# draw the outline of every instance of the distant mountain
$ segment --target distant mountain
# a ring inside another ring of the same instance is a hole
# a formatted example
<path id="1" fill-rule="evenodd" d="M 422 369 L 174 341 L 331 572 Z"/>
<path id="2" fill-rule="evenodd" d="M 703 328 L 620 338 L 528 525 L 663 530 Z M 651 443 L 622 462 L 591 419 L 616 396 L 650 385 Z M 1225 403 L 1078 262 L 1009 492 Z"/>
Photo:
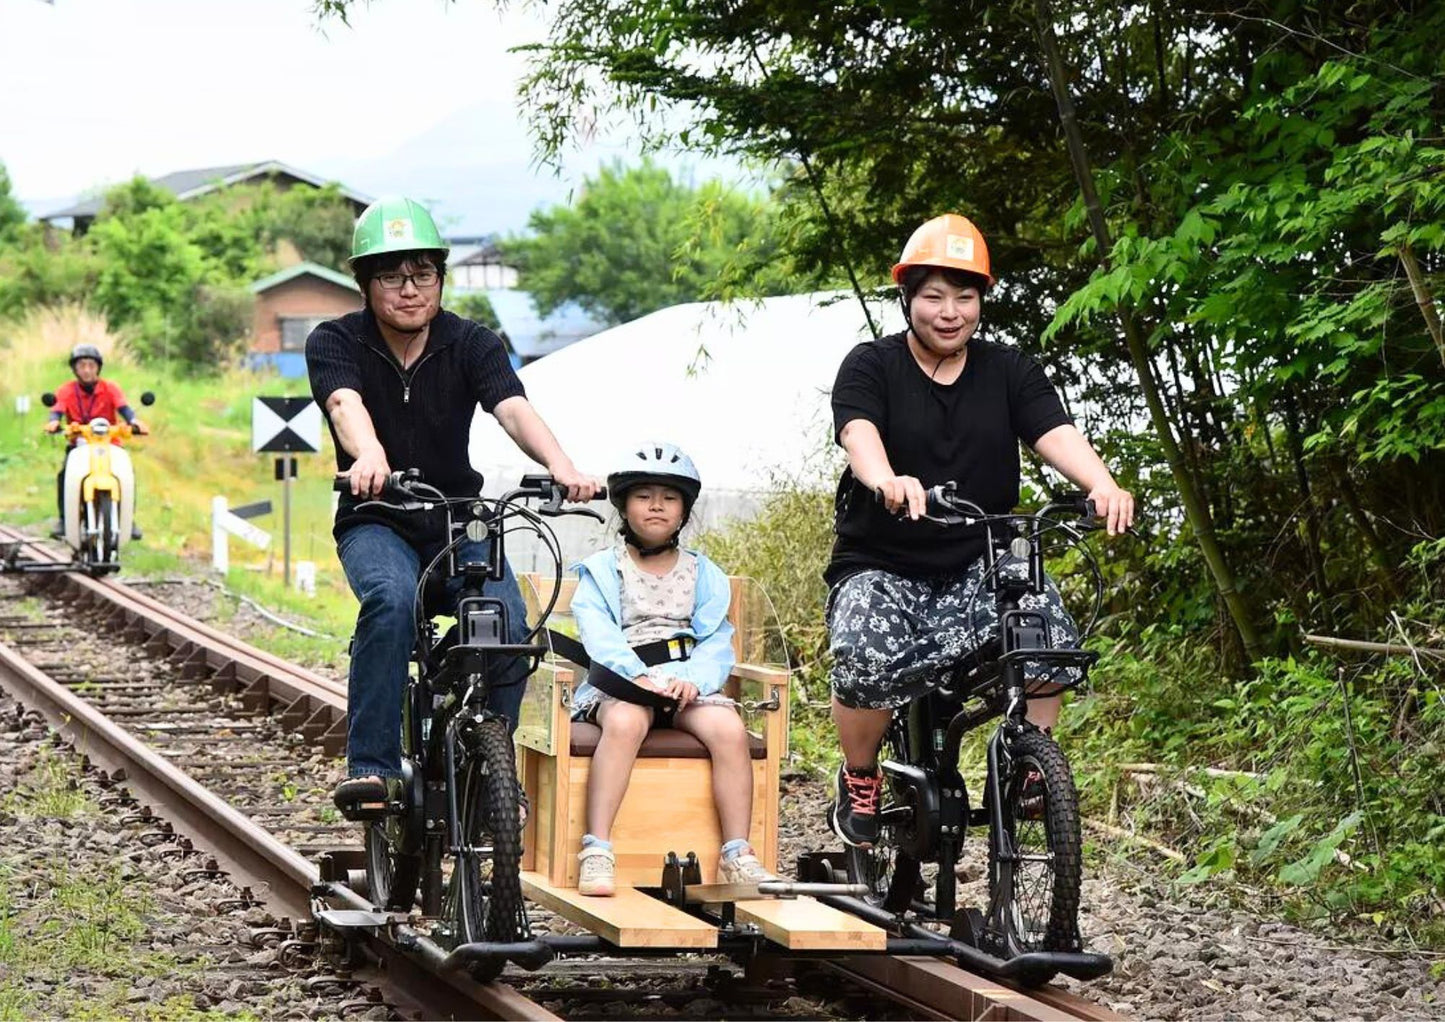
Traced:
<path id="1" fill-rule="evenodd" d="M 446 235 L 505 234 L 524 230 L 529 215 L 536 207 L 568 202 L 585 177 L 612 158 L 635 163 L 642 157 L 630 136 L 599 142 L 569 156 L 560 174 L 534 164 L 533 144 L 511 99 L 481 101 L 457 111 L 420 133 L 402 141 L 383 156 L 296 158 L 287 153 L 257 152 L 255 159 L 276 158 L 308 172 L 339 181 L 361 193 L 376 196 L 399 193 L 417 197 L 431 205 Z M 698 182 L 716 177 L 743 182 L 752 180 L 738 163 L 659 153 L 654 161 Z M 70 206 L 76 195 L 51 199 L 20 199 L 33 216 Z M 157 175 L 183 169 L 156 167 Z"/>
<path id="2" fill-rule="evenodd" d="M 513 232 L 524 230 L 529 213 L 539 206 L 568 202 L 585 177 L 609 160 L 637 161 L 642 158 L 633 139 L 623 138 L 598 143 L 568 157 L 560 175 L 533 162 L 533 144 L 512 101 L 483 101 L 458 111 L 432 127 L 398 145 L 393 151 L 377 159 L 312 161 L 311 168 L 373 195 L 402 192 L 432 203 L 446 233 L 458 235 Z M 655 161 L 699 181 L 715 177 L 742 181 L 748 177 L 737 163 L 661 154 Z"/>

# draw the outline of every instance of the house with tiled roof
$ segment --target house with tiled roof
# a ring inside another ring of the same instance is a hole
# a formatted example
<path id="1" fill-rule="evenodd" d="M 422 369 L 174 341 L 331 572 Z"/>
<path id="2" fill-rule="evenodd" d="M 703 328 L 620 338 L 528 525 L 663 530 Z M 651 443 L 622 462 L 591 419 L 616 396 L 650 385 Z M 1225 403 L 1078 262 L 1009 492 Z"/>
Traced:
<path id="1" fill-rule="evenodd" d="M 307 337 L 319 323 L 362 309 L 364 300 L 355 281 L 349 276 L 314 262 L 300 262 L 251 283 L 250 290 L 254 297 L 253 324 L 247 361 L 253 368 L 274 367 L 283 377 L 297 378 L 306 376 L 304 350 Z"/>
<path id="2" fill-rule="evenodd" d="M 229 186 L 267 182 L 282 190 L 299 185 L 305 185 L 320 188 L 330 183 L 324 178 L 274 159 L 252 163 L 179 171 L 152 179 L 151 183 L 172 193 L 181 201 L 188 201 Z M 38 219 L 57 228 L 67 226 L 78 236 L 85 234 L 104 206 L 104 192 L 82 199 L 64 208 L 47 213 Z M 339 193 L 352 204 L 357 215 L 372 201 L 370 197 L 342 186 Z"/>

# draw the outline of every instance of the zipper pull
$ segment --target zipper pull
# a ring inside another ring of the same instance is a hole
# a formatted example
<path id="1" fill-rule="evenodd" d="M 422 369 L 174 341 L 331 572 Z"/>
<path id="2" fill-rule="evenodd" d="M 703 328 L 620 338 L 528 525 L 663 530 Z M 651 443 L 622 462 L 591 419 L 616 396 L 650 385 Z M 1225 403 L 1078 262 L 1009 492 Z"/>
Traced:
<path id="1" fill-rule="evenodd" d="M 410 386 L 408 381 L 404 381 L 403 390 L 403 401 L 404 405 L 409 403 Z"/>

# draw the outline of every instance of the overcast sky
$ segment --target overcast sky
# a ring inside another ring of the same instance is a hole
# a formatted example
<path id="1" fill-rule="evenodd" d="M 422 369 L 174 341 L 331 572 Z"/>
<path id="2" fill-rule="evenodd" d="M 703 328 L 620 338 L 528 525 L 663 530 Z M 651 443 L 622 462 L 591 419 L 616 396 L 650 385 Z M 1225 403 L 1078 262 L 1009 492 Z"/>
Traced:
<path id="1" fill-rule="evenodd" d="M 508 48 L 543 38 L 543 26 L 512 3 L 504 16 L 488 0 L 379 0 L 356 3 L 349 27 L 338 22 L 318 23 L 307 0 L 0 0 L 0 154 L 18 196 L 40 214 L 85 191 L 141 173 L 154 177 L 177 170 L 277 159 L 376 195 L 402 191 L 430 200 L 452 233 L 518 230 L 536 205 L 562 201 L 604 158 L 637 156 L 625 130 L 571 158 L 561 179 L 533 165 L 533 153 L 515 92 L 524 62 Z M 697 178 L 729 173 L 729 167 L 683 160 Z"/>

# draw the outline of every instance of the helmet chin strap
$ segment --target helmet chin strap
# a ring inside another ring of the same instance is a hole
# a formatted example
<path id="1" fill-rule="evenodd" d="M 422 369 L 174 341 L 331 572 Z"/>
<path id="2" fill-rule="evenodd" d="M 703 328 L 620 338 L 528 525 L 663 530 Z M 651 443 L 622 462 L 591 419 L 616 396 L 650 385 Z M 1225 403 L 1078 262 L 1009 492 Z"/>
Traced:
<path id="1" fill-rule="evenodd" d="M 679 546 L 680 529 L 670 537 L 670 539 L 661 544 L 653 546 L 645 546 L 625 518 L 622 524 L 622 535 L 625 543 L 635 548 L 640 556 L 645 558 L 660 555 Z"/>

